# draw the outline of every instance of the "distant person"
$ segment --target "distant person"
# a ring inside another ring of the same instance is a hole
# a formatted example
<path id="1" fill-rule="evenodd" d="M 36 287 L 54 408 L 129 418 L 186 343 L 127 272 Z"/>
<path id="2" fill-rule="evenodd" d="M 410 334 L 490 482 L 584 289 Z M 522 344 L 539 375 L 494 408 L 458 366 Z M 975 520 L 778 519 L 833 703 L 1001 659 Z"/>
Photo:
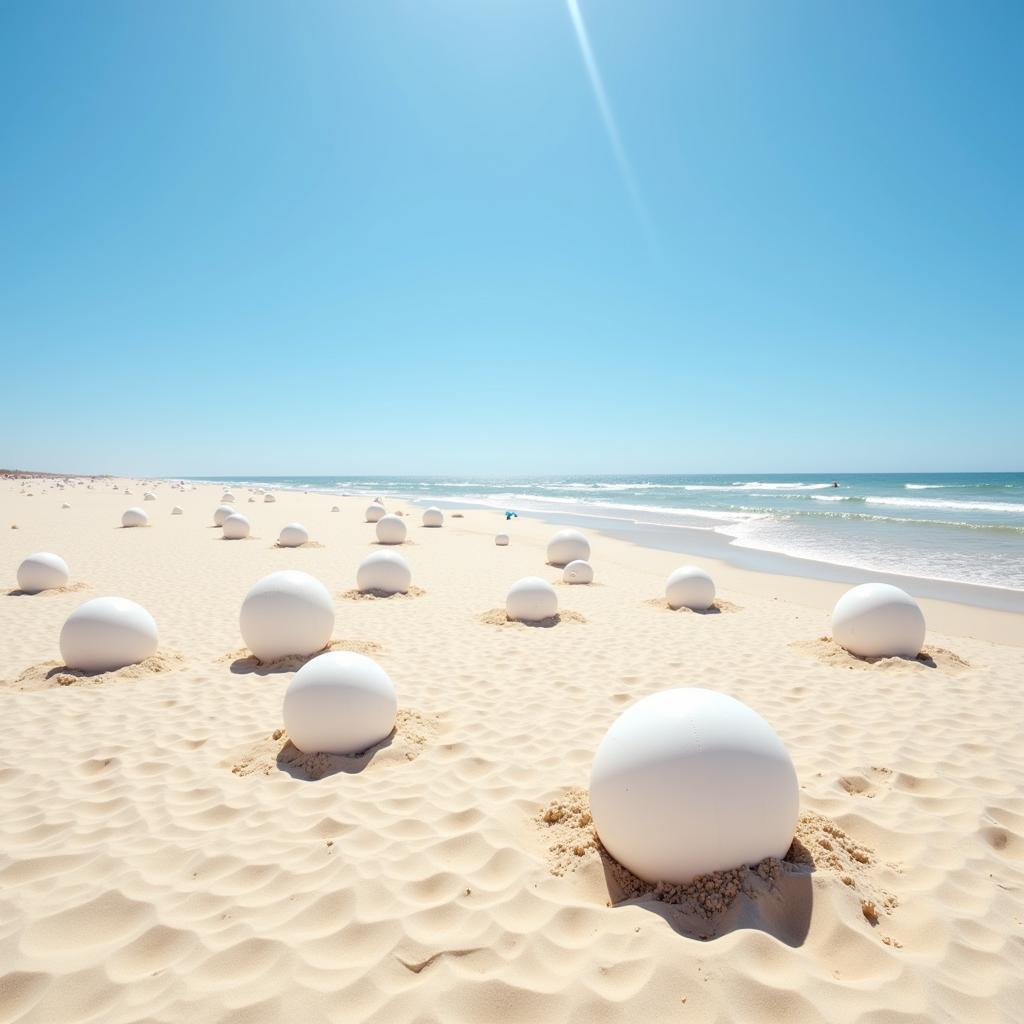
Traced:
<path id="1" fill-rule="evenodd" d="M 838 481 L 833 481 L 831 486 L 834 488 L 838 488 L 840 486 L 839 485 Z"/>
<path id="2" fill-rule="evenodd" d="M 505 515 L 506 521 L 510 520 L 517 517 L 517 513 L 510 510 L 506 510 Z"/>

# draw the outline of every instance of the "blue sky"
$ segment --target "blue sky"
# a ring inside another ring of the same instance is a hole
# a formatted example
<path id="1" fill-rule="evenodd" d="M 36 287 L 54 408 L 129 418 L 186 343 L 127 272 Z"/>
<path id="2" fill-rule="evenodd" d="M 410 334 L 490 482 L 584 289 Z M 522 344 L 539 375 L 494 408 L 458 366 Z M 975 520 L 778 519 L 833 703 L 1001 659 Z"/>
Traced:
<path id="1" fill-rule="evenodd" d="M 7 398 L 0 406 L 0 466 L 162 474 L 723 472 L 1020 469 L 1024 422 L 1024 131 L 1021 3 L 580 1 L 580 11 L 623 149 L 618 161 L 564 0 L 445 0 L 277 3 L 10 0 L 0 7 L 0 330 Z"/>

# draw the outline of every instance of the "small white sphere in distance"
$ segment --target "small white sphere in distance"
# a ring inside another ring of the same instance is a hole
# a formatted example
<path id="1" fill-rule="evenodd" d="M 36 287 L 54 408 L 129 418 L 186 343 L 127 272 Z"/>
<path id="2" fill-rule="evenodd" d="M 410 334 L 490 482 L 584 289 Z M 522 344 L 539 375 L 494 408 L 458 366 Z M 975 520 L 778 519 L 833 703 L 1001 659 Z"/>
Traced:
<path id="1" fill-rule="evenodd" d="M 233 504 L 236 499 L 233 493 L 229 491 L 225 491 L 222 495 L 221 502 L 224 504 Z"/>
<path id="2" fill-rule="evenodd" d="M 422 518 L 422 524 L 424 527 L 435 528 L 443 526 L 444 516 L 442 511 L 438 508 L 434 507 L 430 507 L 424 511 Z"/>
<path id="3" fill-rule="evenodd" d="M 646 697 L 624 711 L 611 726 L 596 750 L 591 772 L 590 801 L 595 828 L 605 847 L 619 862 L 645 881 L 686 884 L 698 875 L 754 864 L 767 857 L 783 857 L 791 844 L 799 812 L 799 783 L 786 747 L 768 723 L 748 706 L 725 694 L 701 688 L 669 689 Z"/>
<path id="4" fill-rule="evenodd" d="M 715 598 L 715 586 L 710 574 L 694 566 L 683 566 L 672 572 L 667 579 L 665 592 L 668 605 L 675 610 L 684 607 L 701 612 L 711 607 Z"/>
<path id="5" fill-rule="evenodd" d="M 140 527 L 148 525 L 149 519 L 147 513 L 140 508 L 133 507 L 126 510 L 123 514 L 121 520 L 122 526 L 127 528 Z"/>
<path id="6" fill-rule="evenodd" d="M 254 503 L 256 499 L 252 496 L 251 495 L 248 499 L 249 504 L 250 503 Z"/>
<path id="7" fill-rule="evenodd" d="M 407 527 L 402 519 L 394 515 L 384 515 L 376 522 L 376 535 L 379 542 L 383 544 L 400 544 L 405 541 L 407 534 Z"/>
<path id="8" fill-rule="evenodd" d="M 594 573 L 592 566 L 587 562 L 583 560 L 575 560 L 566 565 L 563 571 L 563 581 L 570 584 L 589 584 L 593 581 Z"/>
<path id="9" fill-rule="evenodd" d="M 20 563 L 17 572 L 18 589 L 30 594 L 37 593 L 45 590 L 59 588 L 67 585 L 69 578 L 69 569 L 65 561 L 58 555 L 47 552 L 38 552 L 27 557 Z"/>
<path id="10" fill-rule="evenodd" d="M 394 728 L 397 712 L 397 698 L 394 685 L 384 670 L 373 660 L 362 654 L 338 651 L 325 653 L 311 660 L 296 673 L 287 687 L 282 708 L 285 727 L 293 744 L 302 752 L 349 755 L 361 753 L 387 737 Z"/>
<path id="11" fill-rule="evenodd" d="M 158 647 L 158 634 L 156 624 L 152 617 L 144 608 L 132 601 L 118 597 L 102 597 L 87 601 L 74 610 L 67 618 L 61 630 L 59 643 L 62 658 L 69 668 L 95 672 L 111 671 L 140 662 L 154 655 Z"/>
<path id="12" fill-rule="evenodd" d="M 832 615 L 832 629 L 834 641 L 857 657 L 898 657 L 915 658 L 920 652 L 925 639 L 926 625 L 923 613 L 914 598 L 898 587 L 882 583 L 870 583 L 857 586 L 843 594 L 835 605 Z"/>
<path id="13" fill-rule="evenodd" d="M 509 535 L 505 533 L 500 533 L 495 536 L 495 544 L 498 546 L 509 546 Z"/>
<path id="14" fill-rule="evenodd" d="M 250 522 L 246 516 L 238 513 L 235 513 L 225 518 L 223 525 L 223 538 L 232 540 L 243 539 L 247 538 L 250 533 Z"/>
<path id="15" fill-rule="evenodd" d="M 506 602 L 506 612 L 509 618 L 517 621 L 532 622 L 543 620 L 556 615 L 558 610 L 558 599 L 554 588 L 546 581 L 538 577 L 526 577 L 513 584 L 508 591 Z"/>
<path id="16" fill-rule="evenodd" d="M 566 529 L 558 532 L 550 540 L 547 549 L 547 559 L 550 564 L 558 566 L 564 566 L 573 561 L 579 560 L 588 561 L 590 557 L 590 545 L 587 539 L 580 531 L 573 529 Z"/>
<path id="17" fill-rule="evenodd" d="M 336 506 L 332 506 L 331 511 L 332 513 L 336 513 L 340 512 L 340 510 L 339 506 L 335 505 Z"/>
<path id="18" fill-rule="evenodd" d="M 233 507 L 229 505 L 221 505 L 214 511 L 214 522 L 215 526 L 222 527 L 226 518 L 234 513 L 235 511 Z"/>
<path id="19" fill-rule="evenodd" d="M 240 630 L 246 645 L 260 661 L 269 661 L 293 655 L 305 656 L 319 651 L 328 643 L 334 624 L 334 609 L 330 594 L 319 580 L 302 571 L 286 570 L 269 574 L 254 585 L 243 600 L 240 613 Z"/>
<path id="20" fill-rule="evenodd" d="M 300 523 L 294 522 L 287 525 L 280 531 L 278 544 L 283 547 L 298 547 L 308 542 L 309 536 L 307 529 Z"/>
<path id="21" fill-rule="evenodd" d="M 152 501 L 156 500 L 156 495 L 154 492 L 148 491 L 144 493 L 143 497 L 145 501 Z"/>
<path id="22" fill-rule="evenodd" d="M 66 509 L 70 509 L 71 507 L 70 503 L 64 502 L 61 507 L 66 510 Z"/>
<path id="23" fill-rule="evenodd" d="M 183 511 L 182 507 L 178 506 L 174 506 L 171 511 L 171 515 L 182 515 Z"/>
<path id="24" fill-rule="evenodd" d="M 376 523 L 385 515 L 386 511 L 383 505 L 374 501 L 365 509 L 365 521 L 371 523 Z"/>
<path id="25" fill-rule="evenodd" d="M 276 500 L 275 496 L 271 493 L 267 492 L 264 496 L 264 503 L 274 503 Z"/>
<path id="26" fill-rule="evenodd" d="M 391 594 L 408 592 L 412 579 L 411 570 L 406 560 L 397 552 L 384 551 L 373 553 L 362 560 L 357 570 L 357 589 L 362 592 L 375 591 Z"/>

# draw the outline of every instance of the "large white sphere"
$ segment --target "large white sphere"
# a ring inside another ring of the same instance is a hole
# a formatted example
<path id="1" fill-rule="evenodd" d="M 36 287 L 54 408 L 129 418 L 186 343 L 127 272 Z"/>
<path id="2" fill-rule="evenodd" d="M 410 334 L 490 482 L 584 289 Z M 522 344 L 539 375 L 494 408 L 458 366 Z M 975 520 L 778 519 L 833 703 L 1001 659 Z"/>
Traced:
<path id="1" fill-rule="evenodd" d="M 264 503 L 272 503 L 276 502 L 275 496 L 271 493 L 267 492 L 264 496 Z"/>
<path id="2" fill-rule="evenodd" d="M 700 688 L 665 690 L 642 699 L 619 715 L 597 748 L 591 771 L 590 802 L 595 828 L 608 851 L 637 876 L 651 882 L 688 883 L 697 875 L 754 864 L 767 857 L 783 857 L 791 844 L 799 812 L 799 785 L 794 766 L 782 741 L 764 719 L 745 704 L 725 694 Z"/>
<path id="3" fill-rule="evenodd" d="M 495 544 L 498 546 L 509 546 L 509 535 L 505 533 L 500 533 L 495 536 Z"/>
<path id="4" fill-rule="evenodd" d="M 179 506 L 174 506 L 171 511 L 171 515 L 183 515 L 183 509 Z"/>
<path id="5" fill-rule="evenodd" d="M 308 542 L 309 536 L 307 529 L 300 523 L 294 522 L 287 525 L 280 531 L 278 544 L 283 547 L 298 547 Z"/>
<path id="6" fill-rule="evenodd" d="M 143 497 L 145 501 L 152 501 L 156 500 L 156 495 L 154 492 L 148 491 L 144 493 Z"/>
<path id="7" fill-rule="evenodd" d="M 715 598 L 715 586 L 710 574 L 694 566 L 683 566 L 672 572 L 667 579 L 665 592 L 667 601 L 671 608 L 676 609 L 683 607 L 700 611 L 710 608 Z"/>
<path id="8" fill-rule="evenodd" d="M 251 527 L 250 522 L 246 516 L 238 513 L 234 513 L 225 518 L 223 525 L 223 539 L 244 539 L 249 536 Z"/>
<path id="9" fill-rule="evenodd" d="M 365 521 L 371 523 L 376 523 L 385 515 L 386 511 L 383 505 L 374 501 L 365 509 Z"/>
<path id="10" fill-rule="evenodd" d="M 69 569 L 65 561 L 57 555 L 49 552 L 39 552 L 26 557 L 20 564 L 17 571 L 18 588 L 27 593 L 37 593 L 45 590 L 59 588 L 67 585 L 69 578 Z"/>
<path id="11" fill-rule="evenodd" d="M 128 508 L 123 514 L 121 521 L 123 527 L 140 527 L 148 525 L 149 519 L 147 513 L 140 508 L 136 507 Z"/>
<path id="12" fill-rule="evenodd" d="M 547 549 L 547 560 L 551 565 L 562 566 L 576 560 L 588 561 L 590 556 L 590 545 L 587 539 L 580 531 L 573 529 L 566 529 L 558 532 L 550 540 Z"/>
<path id="13" fill-rule="evenodd" d="M 229 505 L 221 505 L 214 511 L 214 524 L 219 527 L 223 526 L 225 519 L 229 516 L 235 513 L 235 511 L 233 507 Z"/>
<path id="14" fill-rule="evenodd" d="M 526 577 L 513 584 L 509 589 L 506 600 L 506 612 L 510 619 L 527 622 L 543 620 L 556 615 L 558 610 L 558 599 L 554 588 L 546 581 L 538 577 Z"/>
<path id="15" fill-rule="evenodd" d="M 66 620 L 61 630 L 59 643 L 62 658 L 69 668 L 95 672 L 110 671 L 142 661 L 156 653 L 158 646 L 158 634 L 156 624 L 152 617 L 144 608 L 132 601 L 118 597 L 103 597 L 90 600 L 76 608 Z"/>
<path id="16" fill-rule="evenodd" d="M 411 584 L 412 576 L 410 567 L 400 553 L 388 551 L 374 552 L 362 560 L 357 570 L 357 587 L 360 592 L 379 591 L 390 594 L 407 592 Z"/>
<path id="17" fill-rule="evenodd" d="M 431 507 L 424 511 L 422 518 L 422 526 L 432 528 L 443 526 L 444 517 L 443 513 L 439 508 Z"/>
<path id="18" fill-rule="evenodd" d="M 225 491 L 222 495 L 221 502 L 224 504 L 233 504 L 236 499 L 234 495 L 229 491 Z"/>
<path id="19" fill-rule="evenodd" d="M 358 653 L 338 651 L 322 654 L 301 667 L 288 684 L 283 703 L 283 716 L 285 727 L 293 744 L 303 752 L 347 755 L 360 753 L 386 738 L 394 728 L 397 711 L 397 698 L 394 685 L 383 669 L 369 657 Z"/>
<path id="20" fill-rule="evenodd" d="M 917 657 L 925 640 L 926 626 L 922 611 L 914 599 L 900 588 L 885 583 L 869 583 L 854 587 L 841 596 L 832 612 L 832 630 L 834 640 L 852 654 L 861 657 Z"/>
<path id="21" fill-rule="evenodd" d="M 334 610 L 330 594 L 322 583 L 311 575 L 300 571 L 287 570 L 273 573 L 263 578 L 250 589 L 243 602 L 240 613 L 240 630 L 246 645 L 260 661 L 269 661 L 292 655 L 310 655 L 320 650 L 328 643 L 334 624 Z"/>
<path id="22" fill-rule="evenodd" d="M 376 522 L 376 535 L 379 542 L 385 544 L 400 544 L 406 539 L 407 529 L 403 520 L 396 515 L 384 515 Z"/>
<path id="23" fill-rule="evenodd" d="M 587 561 L 581 560 L 575 560 L 566 565 L 563 572 L 563 581 L 570 584 L 588 584 L 592 582 L 594 577 L 594 572 L 592 567 Z"/>

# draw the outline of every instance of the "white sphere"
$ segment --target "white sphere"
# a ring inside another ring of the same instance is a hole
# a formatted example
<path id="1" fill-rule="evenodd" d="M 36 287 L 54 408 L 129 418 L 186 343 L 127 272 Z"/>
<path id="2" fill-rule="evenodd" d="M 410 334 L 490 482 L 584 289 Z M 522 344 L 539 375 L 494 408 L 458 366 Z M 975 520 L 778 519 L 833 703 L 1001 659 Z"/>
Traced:
<path id="1" fill-rule="evenodd" d="M 376 535 L 379 542 L 385 544 L 400 544 L 406 539 L 407 529 L 403 520 L 395 515 L 385 515 L 378 520 L 376 526 Z"/>
<path id="2" fill-rule="evenodd" d="M 277 501 L 274 495 L 268 492 L 264 496 L 264 503 L 273 503 Z"/>
<path id="3" fill-rule="evenodd" d="M 221 502 L 224 504 L 233 504 L 236 499 L 234 495 L 229 491 L 225 491 L 222 495 Z"/>
<path id="4" fill-rule="evenodd" d="M 126 510 L 123 514 L 121 520 L 123 527 L 140 527 L 148 525 L 149 519 L 147 513 L 140 508 L 133 507 Z"/>
<path id="5" fill-rule="evenodd" d="M 570 584 L 589 584 L 593 581 L 594 573 L 592 566 L 587 561 L 581 560 L 575 560 L 566 565 L 563 572 L 563 581 Z"/>
<path id="6" fill-rule="evenodd" d="M 509 535 L 504 533 L 500 533 L 495 536 L 495 544 L 498 546 L 509 546 Z"/>
<path id="7" fill-rule="evenodd" d="M 235 513 L 225 518 L 223 525 L 223 539 L 244 539 L 248 537 L 250 533 L 250 522 L 246 516 L 238 513 Z"/>
<path id="8" fill-rule="evenodd" d="M 254 503 L 255 501 L 255 497 L 251 496 L 248 498 L 248 502 L 250 503 Z"/>
<path id="9" fill-rule="evenodd" d="M 639 877 L 650 882 L 689 883 L 695 876 L 756 863 L 767 857 L 783 857 L 791 844 L 799 812 L 799 782 L 785 745 L 765 720 L 749 707 L 726 694 L 699 688 L 665 690 L 640 700 L 617 717 L 598 747 L 591 770 L 590 801 L 594 824 L 604 846 L 621 863 Z"/>
<path id="10" fill-rule="evenodd" d="M 330 594 L 321 582 L 307 573 L 291 570 L 274 572 L 263 578 L 250 589 L 242 604 L 240 614 L 240 630 L 246 645 L 260 661 L 269 661 L 292 655 L 305 656 L 319 651 L 328 643 L 334 624 L 334 610 Z"/>
<path id="11" fill-rule="evenodd" d="M 916 657 L 920 652 L 925 639 L 926 625 L 922 611 L 914 599 L 900 588 L 885 583 L 870 583 L 857 586 L 843 594 L 835 605 L 832 615 L 832 630 L 834 640 L 849 652 L 860 657 Z"/>
<path id="12" fill-rule="evenodd" d="M 667 579 L 665 591 L 669 606 L 675 610 L 683 607 L 700 611 L 710 608 L 715 598 L 715 586 L 710 574 L 694 566 L 683 566 L 672 572 Z"/>
<path id="13" fill-rule="evenodd" d="M 373 660 L 362 654 L 338 651 L 325 653 L 309 661 L 294 676 L 287 687 L 282 708 L 285 727 L 293 744 L 302 752 L 347 755 L 361 753 L 387 737 L 394 728 L 397 712 L 397 698 L 394 685 L 383 669 Z"/>
<path id="14" fill-rule="evenodd" d="M 118 597 L 102 597 L 87 601 L 74 610 L 67 618 L 61 630 L 59 643 L 62 658 L 69 668 L 95 672 L 110 671 L 145 660 L 156 653 L 158 646 L 158 634 L 156 624 L 152 617 L 144 608 L 132 601 Z"/>
<path id="15" fill-rule="evenodd" d="M 65 561 L 57 555 L 47 552 L 39 552 L 26 557 L 20 564 L 17 571 L 18 588 L 27 593 L 37 593 L 45 590 L 59 588 L 67 585 L 69 578 L 69 569 Z"/>
<path id="16" fill-rule="evenodd" d="M 183 515 L 183 509 L 179 506 L 174 506 L 171 511 L 171 515 Z"/>
<path id="17" fill-rule="evenodd" d="M 336 506 L 332 506 L 331 511 L 332 513 L 336 513 L 340 512 L 340 510 L 339 506 L 335 505 Z"/>
<path id="18" fill-rule="evenodd" d="M 65 502 L 61 504 L 62 509 L 70 509 L 71 507 L 70 503 Z"/>
<path id="19" fill-rule="evenodd" d="M 287 525 L 280 531 L 278 544 L 283 547 L 298 547 L 308 542 L 309 536 L 307 529 L 300 523 L 294 522 Z"/>
<path id="20" fill-rule="evenodd" d="M 131 495 L 132 493 L 131 489 L 127 488 L 125 488 L 123 492 L 126 495 Z"/>
<path id="21" fill-rule="evenodd" d="M 546 581 L 538 577 L 526 577 L 513 584 L 509 589 L 506 600 L 506 612 L 510 619 L 527 622 L 543 620 L 556 615 L 558 610 L 558 599 L 554 588 Z"/>
<path id="22" fill-rule="evenodd" d="M 422 518 L 422 525 L 426 527 L 434 528 L 443 526 L 444 517 L 443 513 L 439 508 L 431 507 L 424 511 Z"/>
<path id="23" fill-rule="evenodd" d="M 360 592 L 379 591 L 389 594 L 406 593 L 411 585 L 412 576 L 410 567 L 403 556 L 397 552 L 383 551 L 373 553 L 362 560 L 357 570 L 357 587 Z"/>
<path id="24" fill-rule="evenodd" d="M 149 491 L 143 493 L 143 497 L 145 501 L 152 501 L 156 500 L 156 493 Z"/>
<path id="25" fill-rule="evenodd" d="M 588 561 L 590 556 L 590 545 L 586 538 L 580 531 L 573 529 L 566 529 L 558 532 L 550 540 L 547 549 L 547 560 L 551 565 L 562 566 L 577 560 Z"/>
<path id="26" fill-rule="evenodd" d="M 222 527 L 227 517 L 231 515 L 235 514 L 235 509 L 229 505 L 221 505 L 214 511 L 214 522 L 215 526 Z"/>
<path id="27" fill-rule="evenodd" d="M 385 515 L 386 511 L 383 505 L 374 501 L 365 509 L 365 521 L 371 523 L 376 523 Z"/>

